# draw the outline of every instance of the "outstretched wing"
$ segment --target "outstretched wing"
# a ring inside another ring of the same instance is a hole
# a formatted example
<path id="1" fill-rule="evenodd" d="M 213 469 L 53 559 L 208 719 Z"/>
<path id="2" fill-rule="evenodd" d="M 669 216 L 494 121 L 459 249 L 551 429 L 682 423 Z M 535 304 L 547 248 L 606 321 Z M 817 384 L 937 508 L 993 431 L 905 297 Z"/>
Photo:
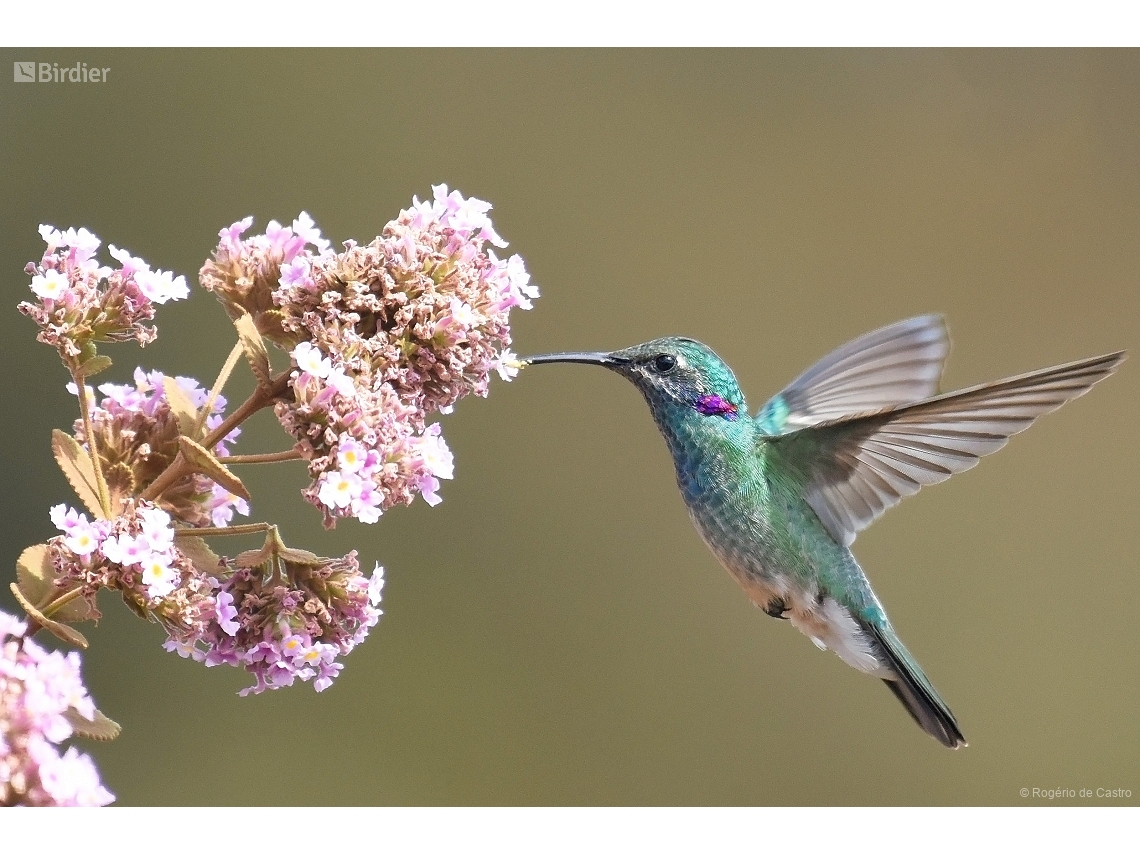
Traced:
<path id="1" fill-rule="evenodd" d="M 1079 396 L 1116 369 L 1126 354 L 1119 352 L 1044 369 L 876 413 L 848 417 L 799 430 L 771 440 L 776 453 L 805 476 L 805 498 L 838 544 L 850 545 L 856 534 L 888 509 L 926 485 L 938 483 L 977 464 L 979 458 L 1003 447 L 1011 436 L 1026 429 L 1038 417 Z"/>
<path id="2" fill-rule="evenodd" d="M 937 386 L 950 345 L 944 320 L 938 315 L 926 315 L 902 321 L 864 335 L 840 347 L 815 364 L 764 405 L 756 416 L 757 425 L 768 435 L 779 435 L 853 414 L 875 411 L 928 398 L 938 393 Z"/>

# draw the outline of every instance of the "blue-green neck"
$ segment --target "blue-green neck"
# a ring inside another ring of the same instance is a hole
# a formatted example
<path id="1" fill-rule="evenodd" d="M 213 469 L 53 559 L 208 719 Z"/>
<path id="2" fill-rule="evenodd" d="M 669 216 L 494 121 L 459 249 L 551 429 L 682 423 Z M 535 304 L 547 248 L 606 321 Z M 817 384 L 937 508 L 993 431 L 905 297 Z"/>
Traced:
<path id="1" fill-rule="evenodd" d="M 671 401 L 657 401 L 650 409 L 674 459 L 679 485 L 686 500 L 690 504 L 709 490 L 739 478 L 741 467 L 750 465 L 754 460 L 758 432 L 755 423 L 744 408 L 733 417 L 719 414 L 705 414 L 694 406 Z"/>

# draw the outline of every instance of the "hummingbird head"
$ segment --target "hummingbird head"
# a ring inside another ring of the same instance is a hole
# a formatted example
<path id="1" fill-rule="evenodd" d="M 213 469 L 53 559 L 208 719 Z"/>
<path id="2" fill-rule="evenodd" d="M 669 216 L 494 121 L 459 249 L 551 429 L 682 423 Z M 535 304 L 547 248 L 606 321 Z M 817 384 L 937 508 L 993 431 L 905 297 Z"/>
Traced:
<path id="1" fill-rule="evenodd" d="M 745 399 L 731 370 L 708 346 L 689 338 L 667 337 L 613 352 L 585 352 L 546 354 L 521 360 L 527 364 L 570 362 L 600 365 L 623 375 L 637 386 L 655 413 L 673 409 L 690 410 L 699 415 L 735 421 L 741 413 L 747 414 Z"/>

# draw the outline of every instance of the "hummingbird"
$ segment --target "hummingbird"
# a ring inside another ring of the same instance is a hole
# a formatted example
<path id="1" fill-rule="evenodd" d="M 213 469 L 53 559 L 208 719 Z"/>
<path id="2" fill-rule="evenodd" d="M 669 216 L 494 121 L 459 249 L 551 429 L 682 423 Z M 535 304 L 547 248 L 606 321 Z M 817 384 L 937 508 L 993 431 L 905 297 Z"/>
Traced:
<path id="1" fill-rule="evenodd" d="M 882 680 L 923 730 L 952 750 L 968 744 L 954 715 L 900 639 L 851 549 L 856 534 L 908 495 L 972 467 L 1042 415 L 1079 396 L 1117 369 L 1126 354 L 1122 351 L 1063 364 L 945 394 L 937 390 L 950 343 L 943 317 L 928 314 L 898 322 L 854 339 L 817 362 L 751 415 L 733 371 L 709 346 L 690 338 L 666 337 L 612 352 L 552 353 L 518 360 L 520 364 L 581 363 L 602 366 L 627 378 L 642 393 L 673 457 L 680 494 L 702 539 L 755 605 L 772 617 L 787 620 L 822 649 L 834 651 L 846 664 Z"/>

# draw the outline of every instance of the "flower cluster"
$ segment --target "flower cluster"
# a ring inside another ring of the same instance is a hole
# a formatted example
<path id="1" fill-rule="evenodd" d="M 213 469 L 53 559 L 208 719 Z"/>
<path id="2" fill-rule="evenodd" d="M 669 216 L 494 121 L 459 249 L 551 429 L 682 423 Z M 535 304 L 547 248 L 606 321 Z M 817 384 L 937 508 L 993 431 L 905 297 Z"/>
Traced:
<path id="1" fill-rule="evenodd" d="M 181 633 L 198 631 L 215 616 L 214 589 L 217 583 L 209 573 L 217 568 L 196 568 L 190 558 L 176 546 L 171 516 L 159 507 L 143 500 L 127 500 L 115 519 L 88 521 L 86 516 L 61 504 L 51 508 L 51 521 L 63 534 L 49 540 L 48 547 L 58 587 L 64 590 L 79 588 L 90 606 L 92 615 L 97 617 L 96 594 L 103 587 L 118 591 L 137 613 L 154 615 L 169 631 Z"/>
<path id="2" fill-rule="evenodd" d="M 509 381 L 517 372 L 508 319 L 511 308 L 529 309 L 538 294 L 519 255 L 499 260 L 494 251 L 506 246 L 489 219 L 490 204 L 438 185 L 430 202 L 417 199 L 366 246 L 347 240 L 336 253 L 304 211 L 288 227 L 272 220 L 262 235 L 247 236 L 252 217 L 221 230 L 219 244 L 199 273 L 202 286 L 215 293 L 235 322 L 239 341 L 214 386 L 220 391 L 243 351 L 259 383 L 254 393 L 225 419 L 226 400 L 190 379 L 135 369 L 132 384 L 85 385 L 85 380 L 112 364 L 95 346 L 104 342 L 153 342 L 155 305 L 188 297 L 186 282 L 110 245 L 117 267 L 102 266 L 95 256 L 101 243 L 88 229 L 39 228 L 47 250 L 26 268 L 36 300 L 18 306 L 39 325 L 38 340 L 56 347 L 72 377 L 69 391 L 81 398 L 73 438 L 57 431 L 51 445 L 61 468 L 95 520 L 62 503 L 50 509 L 58 535 L 21 553 L 14 591 L 32 620 L 27 625 L 0 611 L 0 805 L 103 805 L 112 801 L 89 757 L 59 744 L 74 734 L 112 739 L 119 728 L 96 710 L 79 676 L 79 654 L 46 653 L 30 639 L 40 628 L 81 647 L 87 643 L 68 623 L 100 617 L 95 597 L 103 588 L 118 592 L 133 611 L 164 626 L 167 650 L 206 664 L 240 667 L 255 678 L 242 696 L 308 681 L 319 693 L 330 686 L 343 667 L 341 661 L 379 621 L 384 572 L 378 562 L 370 576 L 361 572 L 356 551 L 331 559 L 286 546 L 268 522 L 230 527 L 235 513 L 249 515 L 245 486 L 219 460 L 250 464 L 304 458 L 312 482 L 302 491 L 330 528 L 346 515 L 371 524 L 390 508 L 422 497 L 430 506 L 440 503 L 440 480 L 454 477 L 454 459 L 431 415 L 449 413 L 461 397 L 487 394 L 492 372 Z M 229 456 L 244 419 L 270 405 L 294 443 L 292 450 Z M 264 547 L 224 558 L 212 552 L 203 538 L 256 531 L 266 533 Z M 290 367 L 275 377 L 263 338 L 289 354 Z"/>
<path id="3" fill-rule="evenodd" d="M 164 647 L 212 666 L 222 664 L 243 668 L 255 676 L 256 684 L 241 691 L 241 696 L 292 685 L 296 679 L 312 681 L 316 692 L 326 689 L 344 666 L 335 659 L 349 652 L 365 638 L 382 614 L 379 607 L 384 579 L 383 568 L 377 564 L 370 579 L 361 574 L 354 550 L 340 559 L 324 559 L 300 550 L 283 550 L 274 560 L 234 570 L 216 592 L 216 618 L 197 633 L 172 634 Z"/>
<path id="4" fill-rule="evenodd" d="M 294 401 L 276 406 L 278 416 L 284 425 L 298 440 L 297 447 L 308 461 L 313 483 L 302 492 L 306 499 L 324 512 L 327 526 L 333 524 L 337 516 L 353 516 L 363 522 L 374 523 L 383 512 L 394 505 L 411 503 L 418 491 L 430 505 L 438 504 L 439 478 L 453 477 L 452 455 L 441 436 L 438 423 L 423 428 L 422 413 L 406 402 L 387 384 L 365 394 L 358 387 L 335 376 L 322 378 L 323 366 L 314 373 L 300 369 L 293 379 Z M 309 360 L 303 348 L 313 346 L 303 343 L 292 354 L 303 365 Z M 327 366 L 328 358 L 320 359 Z"/>
<path id="5" fill-rule="evenodd" d="M 66 360 L 87 354 L 93 343 L 136 340 L 141 346 L 153 341 L 156 335 L 154 328 L 144 324 L 155 316 L 154 305 L 188 297 L 185 277 L 150 268 L 146 262 L 112 246 L 109 253 L 121 266 L 117 269 L 101 266 L 95 257 L 101 241 L 85 228 L 60 231 L 49 225 L 41 225 L 39 231 L 47 246 L 39 263 L 30 262 L 24 270 L 33 277 L 30 286 L 39 302 L 21 302 L 18 309 L 41 327 L 37 340 L 55 347 Z"/>
<path id="6" fill-rule="evenodd" d="M 211 258 L 202 268 L 199 275 L 200 284 L 218 297 L 232 318 L 248 313 L 254 318 L 262 335 L 280 345 L 286 346 L 296 343 L 283 334 L 275 311 L 274 292 L 298 255 L 313 257 L 311 245 L 319 256 L 329 252 L 329 241 L 321 236 L 312 219 L 305 211 L 288 228 L 271 219 L 264 234 L 243 239 L 242 235 L 251 227 L 254 218 L 248 217 L 219 232 L 220 241 Z"/>
<path id="7" fill-rule="evenodd" d="M 134 373 L 134 385 L 101 384 L 98 388 L 103 397 L 99 401 L 90 387 L 86 388 L 97 448 L 112 498 L 113 508 L 121 500 L 144 490 L 174 459 L 178 452 L 179 421 L 167 397 L 161 372 L 145 372 L 138 367 Z M 162 503 L 182 524 L 192 527 L 228 525 L 235 511 L 248 516 L 248 503 L 201 474 L 188 476 L 163 492 Z M 208 400 L 208 392 L 190 377 L 175 377 L 177 386 L 195 408 L 200 409 Z M 227 400 L 219 394 L 205 423 L 207 431 L 220 424 Z M 241 429 L 234 429 L 212 450 L 219 458 L 230 454 L 227 445 L 236 441 Z M 75 422 L 75 437 L 89 446 L 81 419 Z M 69 384 L 68 389 L 75 395 L 76 385 Z"/>
<path id="8" fill-rule="evenodd" d="M 0 806 L 102 806 L 114 801 L 114 796 L 101 785 L 98 773 L 90 757 L 70 747 L 61 756 L 58 745 L 74 733 L 68 715 L 78 715 L 90 721 L 95 720 L 95 707 L 81 679 L 79 653 L 47 652 L 30 639 L 24 637 L 27 625 L 0 611 Z"/>
<path id="9" fill-rule="evenodd" d="M 57 586 L 66 591 L 79 587 L 96 618 L 95 595 L 102 587 L 117 590 L 137 613 L 153 615 L 167 630 L 166 649 L 208 664 L 242 667 L 256 677 L 257 683 L 242 694 L 290 685 L 297 679 L 313 681 L 318 692 L 328 687 L 343 666 L 335 659 L 350 652 L 379 620 L 383 570 L 378 564 L 370 579 L 361 574 L 354 550 L 342 558 L 322 558 L 306 551 L 286 548 L 256 550 L 233 559 L 191 560 L 195 550 L 179 548 L 170 515 L 147 501 L 129 501 L 116 519 L 89 521 L 86 516 L 61 504 L 52 508 L 51 519 L 62 534 L 47 542 Z"/>
<path id="10" fill-rule="evenodd" d="M 221 243 L 199 276 L 203 286 L 216 292 L 231 313 L 250 312 L 262 334 L 289 350 L 296 369 L 291 376 L 292 399 L 276 404 L 277 418 L 296 441 L 313 480 L 303 496 L 323 512 L 327 527 L 346 515 L 373 523 L 386 508 L 411 502 L 419 493 L 432 505 L 438 502 L 439 479 L 453 477 L 452 457 L 436 426 L 427 427 L 425 418 L 435 411 L 446 413 L 466 394 L 486 395 L 492 371 L 509 380 L 515 374 L 507 314 L 514 307 L 529 309 L 538 294 L 519 255 L 501 261 L 485 244 L 504 247 L 487 214 L 490 204 L 438 185 L 431 202 L 417 200 L 366 247 L 347 240 L 343 253 L 333 253 L 305 213 L 288 228 L 272 221 L 265 235 L 239 239 L 252 223 L 248 218 L 221 231 Z"/>

